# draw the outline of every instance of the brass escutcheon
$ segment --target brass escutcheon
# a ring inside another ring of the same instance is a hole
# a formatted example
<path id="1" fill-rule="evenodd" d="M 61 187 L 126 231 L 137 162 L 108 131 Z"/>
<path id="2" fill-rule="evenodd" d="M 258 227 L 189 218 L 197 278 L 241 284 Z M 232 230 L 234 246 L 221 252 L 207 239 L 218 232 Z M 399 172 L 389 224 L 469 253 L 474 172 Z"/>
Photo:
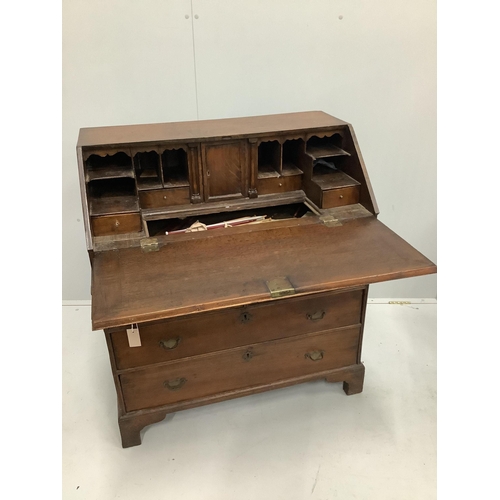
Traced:
<path id="1" fill-rule="evenodd" d="M 166 340 L 162 340 L 159 342 L 159 346 L 167 350 L 171 350 L 176 348 L 179 344 L 182 338 L 178 337 L 174 337 Z"/>
<path id="2" fill-rule="evenodd" d="M 315 321 L 323 319 L 326 313 L 326 312 L 322 310 L 323 311 L 317 311 L 311 314 L 312 313 L 307 313 L 305 317 L 309 320 Z"/>
<path id="3" fill-rule="evenodd" d="M 324 351 L 323 351 L 315 350 L 317 351 L 312 351 L 305 354 L 305 358 L 311 359 L 313 361 L 317 361 L 323 359 Z"/>

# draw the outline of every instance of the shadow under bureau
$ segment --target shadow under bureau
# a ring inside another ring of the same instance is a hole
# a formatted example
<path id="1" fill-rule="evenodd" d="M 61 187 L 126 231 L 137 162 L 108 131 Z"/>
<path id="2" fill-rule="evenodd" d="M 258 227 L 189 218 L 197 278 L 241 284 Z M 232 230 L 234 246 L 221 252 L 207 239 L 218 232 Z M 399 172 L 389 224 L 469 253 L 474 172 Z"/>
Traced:
<path id="1" fill-rule="evenodd" d="M 92 268 L 92 327 L 105 332 L 118 399 L 118 419 L 123 448 L 141 444 L 141 429 L 164 418 L 167 413 L 316 379 L 342 383 L 346 394 L 357 394 L 363 389 L 364 367 L 360 361 L 368 286 L 372 283 L 437 272 L 434 264 L 376 219 L 378 209 L 352 126 L 321 111 L 218 120 L 80 129 L 77 151 L 87 246 Z"/>

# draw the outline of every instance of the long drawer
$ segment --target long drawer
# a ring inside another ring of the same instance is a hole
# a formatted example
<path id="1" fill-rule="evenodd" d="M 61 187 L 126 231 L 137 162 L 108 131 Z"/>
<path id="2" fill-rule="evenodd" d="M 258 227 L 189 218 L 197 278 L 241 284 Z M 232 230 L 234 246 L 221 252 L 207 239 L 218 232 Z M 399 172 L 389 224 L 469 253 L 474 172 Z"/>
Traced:
<path id="1" fill-rule="evenodd" d="M 141 369 L 119 375 L 127 411 L 131 411 L 159 406 L 245 388 L 259 386 L 278 381 L 351 365 L 356 363 L 360 332 L 360 327 L 353 327 L 319 334 L 262 343 L 189 359 L 174 361 L 166 365 Z"/>
<path id="2" fill-rule="evenodd" d="M 139 328 L 142 346 L 138 347 L 130 347 L 125 329 L 111 334 L 115 358 L 118 370 L 143 366 L 265 341 L 328 330 L 335 328 L 357 324 L 361 322 L 364 288 L 344 292 L 330 292 L 310 296 L 291 298 L 211 313 L 202 313 L 152 324 L 140 324 Z"/>

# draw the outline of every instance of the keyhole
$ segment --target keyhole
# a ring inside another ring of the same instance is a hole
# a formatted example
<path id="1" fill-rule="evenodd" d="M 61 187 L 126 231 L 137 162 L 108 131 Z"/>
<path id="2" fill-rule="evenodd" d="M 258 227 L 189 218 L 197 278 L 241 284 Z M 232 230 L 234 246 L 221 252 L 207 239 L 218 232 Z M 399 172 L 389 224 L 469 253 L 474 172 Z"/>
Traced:
<path id="1" fill-rule="evenodd" d="M 247 323 L 251 320 L 252 316 L 251 314 L 247 312 L 243 312 L 240 317 L 240 321 L 243 323 Z"/>
<path id="2" fill-rule="evenodd" d="M 243 356 L 243 359 L 246 361 L 250 360 L 253 356 L 253 352 L 251 351 L 246 351 Z"/>

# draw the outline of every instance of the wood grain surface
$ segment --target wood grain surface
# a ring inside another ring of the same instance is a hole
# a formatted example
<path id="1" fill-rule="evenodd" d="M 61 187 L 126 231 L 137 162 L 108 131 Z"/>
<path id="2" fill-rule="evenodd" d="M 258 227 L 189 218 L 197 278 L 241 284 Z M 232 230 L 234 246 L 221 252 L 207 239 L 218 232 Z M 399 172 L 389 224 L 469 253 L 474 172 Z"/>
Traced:
<path id="1" fill-rule="evenodd" d="M 290 339 L 271 341 L 182 360 L 174 361 L 164 366 L 152 367 L 119 375 L 127 412 L 195 398 L 237 389 L 255 386 L 295 377 L 351 365 L 355 364 L 359 340 L 360 328 L 356 327 L 313 335 L 308 335 Z M 321 359 L 315 359 L 314 353 L 320 353 Z"/>
<path id="2" fill-rule="evenodd" d="M 96 217 L 91 217 L 93 236 L 101 236 L 132 233 L 139 233 L 142 229 L 142 224 L 140 215 L 138 214 L 120 214 Z"/>
<path id="3" fill-rule="evenodd" d="M 179 241 L 171 240 L 157 251 L 145 254 L 138 248 L 126 248 L 111 252 L 95 253 L 92 272 L 92 308 L 93 328 L 98 329 L 156 320 L 191 313 L 271 300 L 266 281 L 282 276 L 287 276 L 297 293 L 312 293 L 352 286 L 356 286 L 437 272 L 436 266 L 419 252 L 374 217 L 367 217 L 360 219 L 350 220 L 337 227 L 327 227 L 320 222 L 276 229 L 226 233 L 222 230 L 213 235 Z"/>
<path id="4" fill-rule="evenodd" d="M 125 329 L 110 333 L 117 366 L 120 370 L 169 361 L 268 340 L 273 340 L 338 328 L 361 323 L 364 288 L 341 292 L 336 292 L 299 297 L 292 297 L 288 300 L 240 307 L 177 318 L 154 323 L 140 325 L 141 348 L 130 347 Z"/>
<path id="5" fill-rule="evenodd" d="M 84 128 L 80 129 L 78 147 L 116 145 L 131 143 L 169 141 L 194 141 L 200 139 L 249 136 L 249 135 L 293 131 L 309 128 L 322 128 L 345 125 L 345 122 L 320 111 L 305 112 L 210 120 L 189 121 L 183 122 Z"/>
<path id="6" fill-rule="evenodd" d="M 242 180 L 242 174 L 243 158 L 242 146 L 240 142 L 234 142 L 227 144 L 221 144 L 207 145 L 202 147 L 203 169 L 205 180 L 205 189 L 207 201 L 215 197 L 231 195 L 242 195 L 243 191 Z"/>

